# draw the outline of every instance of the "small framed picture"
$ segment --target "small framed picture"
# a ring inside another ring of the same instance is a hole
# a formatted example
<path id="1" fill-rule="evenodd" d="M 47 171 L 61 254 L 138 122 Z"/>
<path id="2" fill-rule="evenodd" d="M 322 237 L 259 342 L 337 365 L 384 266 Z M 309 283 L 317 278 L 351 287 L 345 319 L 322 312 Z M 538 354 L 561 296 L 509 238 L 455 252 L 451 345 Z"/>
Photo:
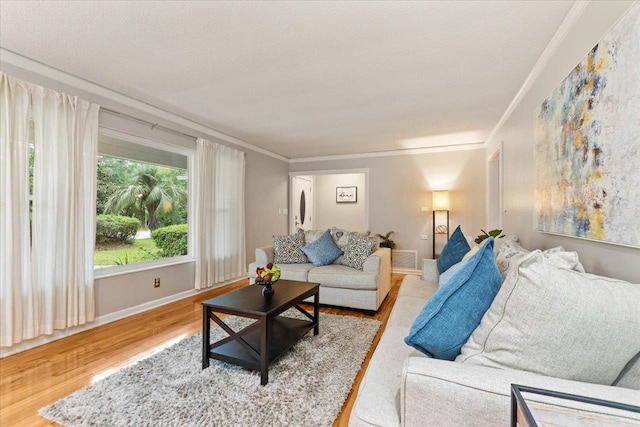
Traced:
<path id="1" fill-rule="evenodd" d="M 349 187 L 336 187 L 336 203 L 357 203 L 357 186 L 351 186 Z"/>

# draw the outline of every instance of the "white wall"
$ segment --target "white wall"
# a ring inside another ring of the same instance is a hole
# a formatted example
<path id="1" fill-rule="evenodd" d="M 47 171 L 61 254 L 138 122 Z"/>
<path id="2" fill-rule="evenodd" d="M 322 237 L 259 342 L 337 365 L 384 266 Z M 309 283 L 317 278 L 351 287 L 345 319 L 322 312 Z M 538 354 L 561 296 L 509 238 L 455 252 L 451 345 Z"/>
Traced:
<path id="1" fill-rule="evenodd" d="M 504 207 L 508 214 L 502 218 L 505 232 L 517 234 L 526 247 L 548 248 L 560 245 L 577 252 L 587 271 L 597 274 L 604 275 L 640 283 L 640 249 L 624 247 L 603 243 L 533 232 L 534 189 L 534 112 L 549 94 L 567 75 L 624 13 L 633 2 L 629 1 L 610 1 L 606 2 L 590 2 L 560 44 L 531 87 L 498 133 L 488 143 L 487 153 L 492 153 L 500 142 L 504 141 Z M 630 211 L 628 221 L 639 221 Z"/>
<path id="2" fill-rule="evenodd" d="M 451 208 L 451 229 L 460 224 L 464 233 L 473 236 L 478 235 L 486 223 L 486 162 L 484 149 L 473 150 L 444 152 L 409 155 L 396 155 L 385 157 L 373 157 L 353 159 L 336 159 L 323 161 L 291 163 L 290 168 L 292 172 L 332 170 L 369 169 L 369 229 L 374 233 L 385 234 L 389 231 L 394 231 L 392 238 L 397 244 L 397 249 L 418 250 L 418 259 L 432 258 L 432 234 L 431 211 L 422 212 L 421 207 L 425 206 L 431 209 L 431 192 L 435 190 L 450 190 Z M 419 240 L 422 234 L 429 234 L 429 240 Z"/>
<path id="3" fill-rule="evenodd" d="M 332 227 L 336 227 L 352 231 L 359 231 L 363 232 L 367 230 L 366 215 L 366 199 L 365 176 L 364 172 L 354 174 L 337 174 L 319 175 L 315 176 L 315 209 L 314 228 L 319 229 L 328 229 Z M 336 203 L 336 187 L 342 187 L 345 186 L 357 186 L 357 203 Z"/>

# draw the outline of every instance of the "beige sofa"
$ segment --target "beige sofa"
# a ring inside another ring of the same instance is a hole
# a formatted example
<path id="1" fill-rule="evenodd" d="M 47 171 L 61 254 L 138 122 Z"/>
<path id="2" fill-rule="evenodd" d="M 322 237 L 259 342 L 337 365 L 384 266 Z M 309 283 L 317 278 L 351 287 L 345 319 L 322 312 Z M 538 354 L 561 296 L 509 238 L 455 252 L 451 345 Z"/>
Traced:
<path id="1" fill-rule="evenodd" d="M 298 264 L 277 264 L 281 271 L 281 279 L 320 283 L 319 299 L 321 304 L 353 308 L 373 312 L 377 311 L 390 290 L 391 278 L 391 254 L 389 248 L 379 248 L 364 261 L 363 270 L 359 270 L 344 265 L 334 264 L 318 267 L 310 263 Z M 274 260 L 274 251 L 273 246 L 266 246 L 255 249 L 256 261 L 249 265 L 250 283 L 253 285 L 256 268 L 263 267 Z"/>
<path id="2" fill-rule="evenodd" d="M 469 426 L 510 425 L 510 388 L 512 383 L 587 396 L 634 405 L 640 405 L 640 392 L 632 389 L 573 381 L 545 376 L 523 371 L 500 369 L 428 358 L 403 342 L 415 319 L 427 301 L 438 288 L 438 275 L 435 261 L 425 259 L 421 279 L 416 276 L 406 276 L 401 285 L 397 299 L 380 341 L 373 354 L 359 389 L 350 417 L 350 426 L 358 427 L 363 426 Z M 631 368 L 617 382 L 640 390 L 640 362 L 636 356 L 636 363 L 630 362 Z M 625 418 L 626 425 L 639 425 L 640 414 L 635 414 L 631 421 Z M 603 411 L 616 414 L 616 410 L 598 409 Z"/>

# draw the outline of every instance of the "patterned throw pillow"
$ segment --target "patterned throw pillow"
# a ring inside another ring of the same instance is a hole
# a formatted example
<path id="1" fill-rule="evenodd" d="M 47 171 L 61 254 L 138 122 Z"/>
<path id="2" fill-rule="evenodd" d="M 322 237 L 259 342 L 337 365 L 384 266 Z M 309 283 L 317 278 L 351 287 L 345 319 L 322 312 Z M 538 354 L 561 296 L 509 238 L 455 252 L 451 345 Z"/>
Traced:
<path id="1" fill-rule="evenodd" d="M 338 248 L 344 252 L 346 252 L 351 236 L 362 237 L 367 237 L 370 235 L 370 231 L 362 233 L 358 232 L 353 232 L 335 227 L 332 227 L 331 232 L 332 237 Z M 344 257 L 340 256 L 335 260 L 334 264 L 347 265 L 343 261 Z"/>
<path id="2" fill-rule="evenodd" d="M 367 257 L 373 253 L 377 244 L 377 239 L 374 237 L 367 237 L 354 233 L 349 238 L 348 244 L 344 251 L 344 256 L 342 257 L 341 264 L 347 266 L 360 270 L 363 270 L 363 264 Z"/>
<path id="3" fill-rule="evenodd" d="M 305 244 L 308 245 L 318 239 L 324 234 L 326 230 L 304 230 L 305 240 Z"/>
<path id="4" fill-rule="evenodd" d="M 272 236 L 274 251 L 274 264 L 287 264 L 308 263 L 309 261 L 301 248 L 305 243 L 303 230 L 299 230 L 296 234 L 283 236 Z"/>

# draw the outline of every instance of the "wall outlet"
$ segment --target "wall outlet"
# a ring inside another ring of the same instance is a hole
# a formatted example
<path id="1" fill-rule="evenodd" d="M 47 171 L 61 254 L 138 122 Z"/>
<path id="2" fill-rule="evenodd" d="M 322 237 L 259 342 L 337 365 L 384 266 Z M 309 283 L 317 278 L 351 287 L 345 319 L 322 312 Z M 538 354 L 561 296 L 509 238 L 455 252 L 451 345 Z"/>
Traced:
<path id="1" fill-rule="evenodd" d="M 428 235 L 421 235 L 421 240 L 428 240 Z"/>
<path id="2" fill-rule="evenodd" d="M 421 208 L 421 212 L 428 212 L 429 210 L 427 206 L 422 206 Z"/>
<path id="3" fill-rule="evenodd" d="M 160 278 L 158 277 L 154 279 L 154 288 L 159 288 L 160 286 Z"/>

